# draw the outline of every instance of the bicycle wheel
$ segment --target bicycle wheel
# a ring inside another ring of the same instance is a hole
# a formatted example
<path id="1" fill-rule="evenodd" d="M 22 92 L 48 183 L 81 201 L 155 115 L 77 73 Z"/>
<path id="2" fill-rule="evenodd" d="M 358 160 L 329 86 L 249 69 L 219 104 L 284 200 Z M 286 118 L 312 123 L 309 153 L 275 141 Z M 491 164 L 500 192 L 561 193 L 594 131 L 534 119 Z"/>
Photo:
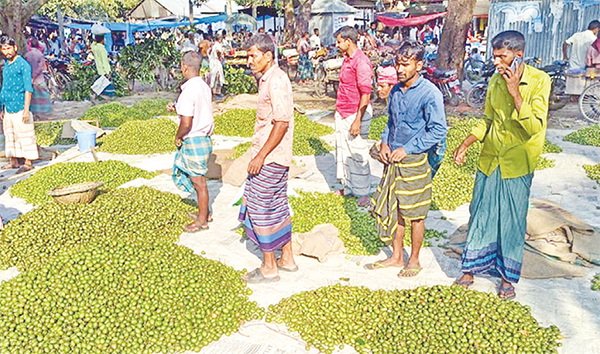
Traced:
<path id="1" fill-rule="evenodd" d="M 593 123 L 597 123 L 600 122 L 600 83 L 596 83 L 586 88 L 579 98 L 579 108 L 581 113 L 585 119 Z"/>
<path id="2" fill-rule="evenodd" d="M 466 101 L 469 106 L 475 108 L 484 108 L 485 102 L 487 91 L 487 84 L 481 82 L 471 89 L 467 94 Z"/>
<path id="3" fill-rule="evenodd" d="M 318 97 L 322 97 L 325 96 L 326 92 L 326 73 L 322 65 L 320 65 L 316 67 L 314 77 L 315 89 L 315 93 Z"/>

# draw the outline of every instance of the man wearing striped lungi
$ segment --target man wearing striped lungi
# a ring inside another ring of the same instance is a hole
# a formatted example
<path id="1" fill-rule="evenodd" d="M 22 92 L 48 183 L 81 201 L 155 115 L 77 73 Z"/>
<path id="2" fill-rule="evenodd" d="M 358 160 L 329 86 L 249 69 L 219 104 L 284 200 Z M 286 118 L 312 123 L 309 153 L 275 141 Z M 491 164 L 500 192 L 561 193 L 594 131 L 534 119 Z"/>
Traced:
<path id="1" fill-rule="evenodd" d="M 498 293 L 501 298 L 510 299 L 516 295 L 512 283 L 518 282 L 521 271 L 525 238 L 529 195 L 534 171 L 545 141 L 549 96 L 552 82 L 546 73 L 522 63 L 525 43 L 524 36 L 516 31 L 506 31 L 497 35 L 492 42 L 494 62 L 497 72 L 491 79 L 488 88 L 483 119 L 455 152 L 454 159 L 458 165 L 464 164 L 468 147 L 476 141 L 483 141 L 483 147 L 479 159 L 478 167 L 470 210 L 471 214 L 466 244 L 462 257 L 462 268 L 463 276 L 456 280 L 457 284 L 468 288 L 473 282 L 473 273 L 498 272 L 502 279 Z"/>
<path id="2" fill-rule="evenodd" d="M 298 269 L 293 258 L 291 243 L 291 234 L 292 228 L 290 210 L 287 198 L 287 187 L 288 171 L 292 161 L 292 150 L 294 119 L 292 88 L 289 78 L 277 65 L 274 60 L 275 44 L 267 34 L 258 34 L 252 37 L 248 45 L 248 63 L 252 71 L 259 79 L 259 88 L 257 116 L 252 144 L 252 158 L 248 168 L 248 175 L 239 220 L 244 223 L 246 236 L 259 246 L 263 254 L 262 266 L 244 275 L 243 279 L 249 283 L 261 283 L 279 281 L 279 270 L 293 272 Z M 282 251 L 281 258 L 276 259 L 274 253 L 277 249 Z"/>
<path id="3" fill-rule="evenodd" d="M 389 116 L 388 123 L 381 137 L 381 145 L 379 156 L 385 165 L 384 174 L 375 194 L 373 213 L 376 218 L 379 233 L 384 241 L 392 241 L 393 254 L 385 260 L 365 265 L 370 270 L 392 267 L 400 267 L 399 277 L 411 277 L 417 275 L 422 269 L 419 260 L 419 254 L 424 234 L 424 224 L 431 202 L 431 170 L 426 152 L 444 139 L 447 132 L 446 121 L 442 94 L 434 84 L 418 75 L 423 67 L 424 48 L 416 42 L 405 41 L 399 49 L 396 60 L 399 82 L 391 91 L 389 101 Z M 411 222 L 411 254 L 406 264 L 403 253 L 403 241 L 406 221 Z"/>

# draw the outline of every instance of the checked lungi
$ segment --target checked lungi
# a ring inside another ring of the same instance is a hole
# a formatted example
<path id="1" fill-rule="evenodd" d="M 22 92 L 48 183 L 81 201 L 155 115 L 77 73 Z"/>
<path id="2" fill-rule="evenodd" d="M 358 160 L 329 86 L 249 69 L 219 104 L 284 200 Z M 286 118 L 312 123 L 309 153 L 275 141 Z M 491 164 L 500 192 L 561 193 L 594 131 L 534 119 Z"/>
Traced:
<path id="1" fill-rule="evenodd" d="M 184 139 L 181 146 L 176 152 L 172 174 L 173 181 L 179 189 L 191 193 L 195 193 L 195 189 L 193 184 L 191 178 L 196 177 L 205 176 L 208 170 L 208 162 L 212 149 L 212 142 L 210 136 L 203 136 L 199 137 L 189 137 Z"/>
<path id="2" fill-rule="evenodd" d="M 498 271 L 505 280 L 515 284 L 520 278 L 527 225 L 527 217 L 529 202 L 529 197 L 533 174 L 526 175 L 518 178 L 503 179 L 499 167 L 488 177 L 480 171 L 477 172 L 470 210 L 471 214 L 466 244 L 462 257 L 462 271 L 468 273 L 483 273 L 494 270 Z"/>
<path id="3" fill-rule="evenodd" d="M 264 165 L 257 175 L 249 175 L 246 182 L 243 200 L 239 216 L 239 221 L 244 223 L 246 236 L 260 247 L 262 252 L 272 252 L 280 249 L 286 244 L 291 241 L 292 227 L 290 209 L 287 197 L 287 184 L 289 167 L 279 165 L 275 163 Z"/>
<path id="4" fill-rule="evenodd" d="M 38 159 L 39 156 L 36 141 L 34 124 L 33 123 L 33 116 L 30 112 L 28 123 L 23 123 L 23 110 L 15 113 L 9 113 L 4 111 L 3 130 L 5 137 L 5 152 L 7 158 L 23 158 L 31 160 Z"/>
<path id="5" fill-rule="evenodd" d="M 431 171 L 426 153 L 405 156 L 402 162 L 385 165 L 383 177 L 372 200 L 373 208 L 372 213 L 376 219 L 379 235 L 384 242 L 392 241 L 398 226 L 398 210 L 405 220 L 420 220 L 426 218 L 431 202 Z"/>

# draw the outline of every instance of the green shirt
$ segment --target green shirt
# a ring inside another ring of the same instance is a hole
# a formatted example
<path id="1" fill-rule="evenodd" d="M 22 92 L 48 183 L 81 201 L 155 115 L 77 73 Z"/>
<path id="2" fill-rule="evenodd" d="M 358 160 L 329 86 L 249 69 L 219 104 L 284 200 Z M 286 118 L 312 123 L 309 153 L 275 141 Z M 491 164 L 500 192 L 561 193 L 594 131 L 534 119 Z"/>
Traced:
<path id="1" fill-rule="evenodd" d="M 525 66 L 519 89 L 523 102 L 519 113 L 515 108 L 514 101 L 508 91 L 506 83 L 503 77 L 497 73 L 491 78 L 488 88 L 483 120 L 473 128 L 472 133 L 478 140 L 483 142 L 483 147 L 479 160 L 478 167 L 485 175 L 490 176 L 499 165 L 502 178 L 516 178 L 533 173 L 544 144 L 547 125 L 548 103 L 551 86 L 551 79 L 545 72 L 526 65 Z"/>
<path id="2" fill-rule="evenodd" d="M 95 42 L 91 45 L 91 49 L 94 56 L 94 60 L 96 65 L 97 71 L 99 75 L 105 75 L 110 74 L 111 70 L 108 58 L 108 54 L 107 51 L 102 43 Z"/>

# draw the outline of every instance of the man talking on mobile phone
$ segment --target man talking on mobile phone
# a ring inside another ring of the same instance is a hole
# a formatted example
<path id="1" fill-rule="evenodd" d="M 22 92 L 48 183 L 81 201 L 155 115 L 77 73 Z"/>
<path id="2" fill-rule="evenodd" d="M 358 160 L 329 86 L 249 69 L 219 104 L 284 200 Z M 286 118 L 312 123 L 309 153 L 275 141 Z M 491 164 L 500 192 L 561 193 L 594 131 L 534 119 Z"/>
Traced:
<path id="1" fill-rule="evenodd" d="M 502 278 L 498 293 L 502 299 L 511 299 L 515 297 L 514 283 L 520 278 L 525 238 L 529 195 L 534 171 L 545 140 L 551 80 L 546 73 L 522 63 L 525 44 L 524 36 L 516 31 L 506 31 L 497 35 L 492 41 L 494 64 L 498 72 L 491 78 L 488 88 L 483 119 L 454 153 L 454 161 L 459 165 L 464 164 L 468 147 L 476 141 L 484 142 L 479 159 L 478 167 L 470 210 L 471 214 L 466 244 L 462 257 L 462 275 L 455 283 L 468 288 L 473 282 L 473 274 L 497 271 Z"/>

